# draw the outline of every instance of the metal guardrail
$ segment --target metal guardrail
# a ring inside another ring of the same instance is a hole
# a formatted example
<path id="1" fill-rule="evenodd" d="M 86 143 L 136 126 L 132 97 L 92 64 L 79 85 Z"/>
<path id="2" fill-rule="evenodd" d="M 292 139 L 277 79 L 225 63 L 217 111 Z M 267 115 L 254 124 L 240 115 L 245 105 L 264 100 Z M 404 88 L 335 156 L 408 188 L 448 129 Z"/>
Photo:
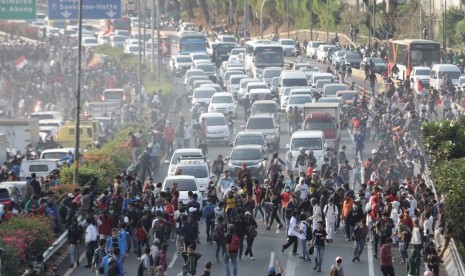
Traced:
<path id="1" fill-rule="evenodd" d="M 65 230 L 60 236 L 57 240 L 55 240 L 52 244 L 43 254 L 43 259 L 44 257 L 43 263 L 45 263 L 50 260 L 53 255 L 67 242 L 68 238 L 68 230 Z M 79 223 L 82 223 L 83 219 L 80 215 L 78 218 Z"/>
<path id="2" fill-rule="evenodd" d="M 451 275 L 456 275 L 465 276 L 465 268 L 461 257 L 457 249 L 455 244 L 455 240 L 451 238 L 449 245 L 450 258 L 452 258 L 452 263 L 454 264 L 451 272 L 455 273 L 453 274 Z M 446 266 L 446 270 L 449 272 Z"/>

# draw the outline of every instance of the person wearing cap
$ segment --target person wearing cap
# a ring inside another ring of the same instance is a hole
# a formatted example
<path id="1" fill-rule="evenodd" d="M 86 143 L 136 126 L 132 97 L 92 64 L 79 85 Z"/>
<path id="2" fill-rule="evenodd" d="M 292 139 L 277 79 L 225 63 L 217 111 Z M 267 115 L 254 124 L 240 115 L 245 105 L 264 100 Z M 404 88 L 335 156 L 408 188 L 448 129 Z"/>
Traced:
<path id="1" fill-rule="evenodd" d="M 335 262 L 331 267 L 330 272 L 330 276 L 344 276 L 344 273 L 342 265 L 342 258 L 338 256 L 337 258 L 336 256 Z"/>
<path id="2" fill-rule="evenodd" d="M 277 274 L 275 267 L 273 266 L 269 267 L 267 276 L 279 276 L 284 275 L 284 270 L 282 266 L 278 257 L 276 257 L 275 261 L 275 265 L 279 268 L 278 269 L 279 272 Z"/>

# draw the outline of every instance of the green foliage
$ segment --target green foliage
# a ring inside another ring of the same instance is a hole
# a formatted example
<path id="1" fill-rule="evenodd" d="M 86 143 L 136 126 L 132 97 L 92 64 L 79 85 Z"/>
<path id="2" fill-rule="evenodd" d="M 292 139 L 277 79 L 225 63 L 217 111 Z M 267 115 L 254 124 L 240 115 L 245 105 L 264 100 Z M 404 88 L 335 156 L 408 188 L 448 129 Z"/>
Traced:
<path id="1" fill-rule="evenodd" d="M 459 45 L 461 42 L 461 36 L 462 32 L 465 32 L 464 28 L 463 30 L 464 23 L 458 24 L 465 19 L 465 16 L 462 10 L 458 7 L 453 6 L 453 7 L 448 8 L 446 14 L 446 27 L 447 43 L 450 45 L 454 45 L 452 46 Z M 458 27 L 462 27 L 461 29 Z"/>
<path id="2" fill-rule="evenodd" d="M 446 120 L 428 123 L 422 126 L 421 130 L 423 134 L 425 151 L 429 156 L 432 167 L 436 165 L 441 161 L 465 157 L 465 119 L 463 118 L 457 122 L 453 122 Z"/>
<path id="3" fill-rule="evenodd" d="M 8 245 L 4 245 L 1 241 L 0 246 L 5 250 L 4 254 L 3 254 L 1 262 L 2 262 L 1 270 L 1 274 L 4 275 L 22 275 L 20 274 L 24 271 L 21 271 L 20 260 L 20 254 L 16 248 Z"/>
<path id="4" fill-rule="evenodd" d="M 449 229 L 453 238 L 461 240 L 463 244 L 465 240 L 464 236 L 463 221 L 463 216 L 465 213 L 465 190 L 463 186 L 465 182 L 465 157 L 448 161 L 443 161 L 433 168 L 431 175 L 435 182 L 436 186 L 440 193 L 445 194 L 445 212 Z"/>
<path id="5" fill-rule="evenodd" d="M 112 161 L 102 160 L 100 161 L 87 161 L 79 166 L 79 185 L 82 186 L 91 181 L 93 177 L 98 177 L 97 190 L 102 190 L 108 187 L 108 183 L 113 179 L 117 172 L 115 165 Z M 64 183 L 73 183 L 73 173 L 74 169 L 72 166 L 61 170 L 60 180 Z"/>

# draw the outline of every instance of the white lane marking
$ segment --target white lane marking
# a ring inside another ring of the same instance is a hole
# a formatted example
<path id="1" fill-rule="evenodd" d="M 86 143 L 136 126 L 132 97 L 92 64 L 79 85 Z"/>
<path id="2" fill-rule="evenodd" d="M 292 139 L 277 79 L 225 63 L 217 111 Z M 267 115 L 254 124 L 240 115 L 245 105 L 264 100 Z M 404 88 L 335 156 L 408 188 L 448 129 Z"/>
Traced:
<path id="1" fill-rule="evenodd" d="M 278 227 L 276 230 L 276 234 L 279 234 L 280 233 L 280 229 Z"/>
<path id="2" fill-rule="evenodd" d="M 269 267 L 270 267 L 274 266 L 275 252 L 271 252 L 270 255 L 270 259 L 268 268 Z"/>
<path id="3" fill-rule="evenodd" d="M 297 256 L 292 255 L 292 249 L 290 249 L 288 254 L 288 258 L 286 266 L 286 275 L 295 275 L 296 265 L 296 260 Z"/>
<path id="4" fill-rule="evenodd" d="M 173 257 L 171 261 L 172 262 L 170 262 L 168 267 L 171 268 L 173 267 L 175 263 L 178 256 L 175 252 L 173 256 Z"/>
<path id="5" fill-rule="evenodd" d="M 369 275 L 371 276 L 375 276 L 374 269 L 374 265 L 373 250 L 372 246 L 371 241 L 370 242 L 366 242 L 368 243 L 367 245 L 368 261 Z"/>

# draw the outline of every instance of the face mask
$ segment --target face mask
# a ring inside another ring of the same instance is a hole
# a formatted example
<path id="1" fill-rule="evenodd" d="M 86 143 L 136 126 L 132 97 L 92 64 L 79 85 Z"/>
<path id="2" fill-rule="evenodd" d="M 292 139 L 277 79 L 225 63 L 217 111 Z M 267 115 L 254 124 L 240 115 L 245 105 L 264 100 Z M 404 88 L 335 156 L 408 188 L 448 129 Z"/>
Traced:
<path id="1" fill-rule="evenodd" d="M 113 214 L 115 212 L 111 210 L 110 209 L 109 214 Z"/>
<path id="2" fill-rule="evenodd" d="M 136 200 L 140 200 L 142 198 L 140 196 L 136 196 Z"/>

